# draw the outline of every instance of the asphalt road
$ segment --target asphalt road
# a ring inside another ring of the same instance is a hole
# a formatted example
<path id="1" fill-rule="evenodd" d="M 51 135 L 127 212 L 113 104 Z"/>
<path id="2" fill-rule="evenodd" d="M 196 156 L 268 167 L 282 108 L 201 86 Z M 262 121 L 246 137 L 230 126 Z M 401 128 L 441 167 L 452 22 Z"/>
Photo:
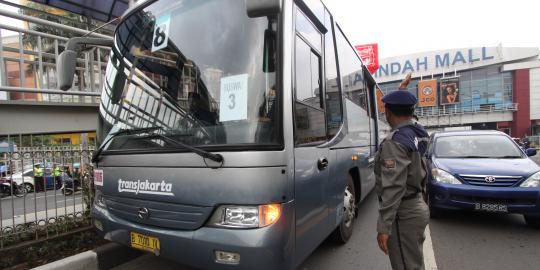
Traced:
<path id="1" fill-rule="evenodd" d="M 8 196 L 0 199 L 1 213 L 1 218 L 5 221 L 24 214 L 34 214 L 32 213 L 59 208 L 68 208 L 69 213 L 69 208 L 73 208 L 73 206 L 82 202 L 81 193 L 77 192 L 74 196 L 64 196 L 60 190 L 56 190 L 56 195 L 54 190 L 48 190 L 47 192 L 29 193 L 25 196 L 20 198 Z"/>

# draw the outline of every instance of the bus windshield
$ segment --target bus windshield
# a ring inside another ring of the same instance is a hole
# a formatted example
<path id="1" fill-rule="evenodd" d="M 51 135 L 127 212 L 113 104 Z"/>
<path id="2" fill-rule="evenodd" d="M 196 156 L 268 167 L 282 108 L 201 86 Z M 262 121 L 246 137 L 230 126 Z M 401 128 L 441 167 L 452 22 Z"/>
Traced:
<path id="1" fill-rule="evenodd" d="M 276 86 L 276 38 L 277 20 L 269 17 L 249 18 L 246 12 L 245 1 L 231 0 L 202 1 L 198 0 L 160 0 L 132 13 L 118 25 L 115 35 L 115 45 L 107 69 L 100 109 L 100 128 L 101 136 L 120 130 L 156 127 L 155 132 L 186 144 L 201 147 L 235 147 L 280 146 L 282 140 L 278 129 L 280 95 Z M 105 150 L 166 150 L 166 144 L 157 137 L 142 134 L 131 136 L 117 136 Z"/>

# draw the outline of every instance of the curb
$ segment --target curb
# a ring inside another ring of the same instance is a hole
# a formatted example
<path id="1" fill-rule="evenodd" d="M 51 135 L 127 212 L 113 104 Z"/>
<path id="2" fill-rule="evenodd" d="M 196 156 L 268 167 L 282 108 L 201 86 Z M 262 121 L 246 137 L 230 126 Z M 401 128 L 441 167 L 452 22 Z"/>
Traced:
<path id="1" fill-rule="evenodd" d="M 101 270 L 110 269 L 140 256 L 142 253 L 125 246 L 115 243 L 110 243 L 95 249 L 84 252 L 56 261 L 32 269 L 35 270 Z"/>

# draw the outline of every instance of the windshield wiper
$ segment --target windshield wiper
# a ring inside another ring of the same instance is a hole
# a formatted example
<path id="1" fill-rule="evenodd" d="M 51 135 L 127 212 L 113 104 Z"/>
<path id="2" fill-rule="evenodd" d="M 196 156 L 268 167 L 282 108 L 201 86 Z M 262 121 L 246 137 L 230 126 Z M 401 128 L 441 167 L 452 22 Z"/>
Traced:
<path id="1" fill-rule="evenodd" d="M 160 134 L 152 134 L 152 135 L 144 137 L 145 138 L 157 137 L 175 145 L 186 149 L 201 156 L 201 157 L 210 159 L 216 162 L 223 162 L 223 156 L 219 154 L 214 154 L 204 150 L 191 146 L 167 137 L 167 136 Z M 152 131 L 159 130 L 164 130 L 159 127 L 149 127 L 151 128 L 127 129 L 122 130 L 112 133 L 110 136 L 101 146 L 94 154 L 92 158 L 92 162 L 95 163 L 99 161 L 99 157 L 105 147 L 112 139 L 117 137 L 121 135 L 133 135 Z"/>
<path id="2" fill-rule="evenodd" d="M 99 161 L 99 157 L 100 155 L 103 151 L 105 147 L 110 141 L 118 136 L 123 135 L 130 135 L 148 132 L 160 129 L 159 127 L 149 127 L 149 128 L 127 129 L 123 129 L 110 134 L 110 136 L 105 140 L 92 156 L 92 162 L 95 163 Z"/>
<path id="3" fill-rule="evenodd" d="M 522 156 L 510 155 L 506 155 L 508 156 L 498 156 L 493 158 L 497 158 L 500 159 L 515 158 L 522 158 Z"/>
<path id="4" fill-rule="evenodd" d="M 223 162 L 223 156 L 219 154 L 215 154 L 199 148 L 186 144 L 176 140 L 170 138 L 162 134 L 153 134 L 148 136 L 140 137 L 145 139 L 150 138 L 158 138 L 177 146 L 181 147 L 190 151 L 204 158 L 207 158 L 212 160 L 216 162 Z"/>

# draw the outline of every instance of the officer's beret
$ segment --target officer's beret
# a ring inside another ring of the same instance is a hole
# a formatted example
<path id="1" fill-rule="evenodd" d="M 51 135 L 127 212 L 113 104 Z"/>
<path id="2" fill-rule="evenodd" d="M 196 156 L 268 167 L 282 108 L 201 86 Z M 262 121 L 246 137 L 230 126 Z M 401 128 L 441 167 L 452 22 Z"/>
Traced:
<path id="1" fill-rule="evenodd" d="M 409 106 L 413 106 L 417 103 L 417 99 L 413 94 L 406 90 L 398 90 L 384 96 L 381 101 L 387 105 Z"/>

